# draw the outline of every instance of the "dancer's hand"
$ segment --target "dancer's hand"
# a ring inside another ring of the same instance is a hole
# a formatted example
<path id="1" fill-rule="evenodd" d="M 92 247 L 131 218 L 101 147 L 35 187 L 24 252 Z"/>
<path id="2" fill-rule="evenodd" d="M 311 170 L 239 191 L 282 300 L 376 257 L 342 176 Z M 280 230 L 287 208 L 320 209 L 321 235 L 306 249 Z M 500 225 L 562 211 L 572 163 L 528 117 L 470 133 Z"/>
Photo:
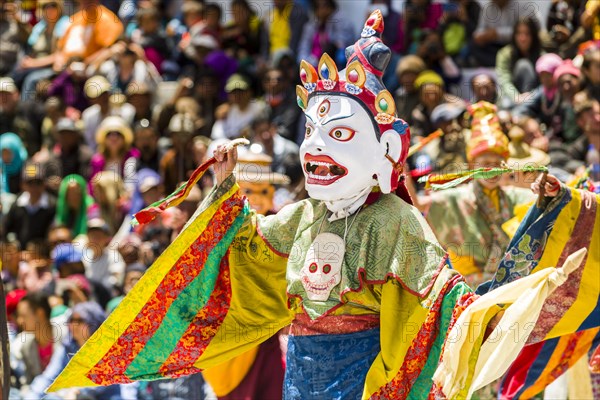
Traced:
<path id="1" fill-rule="evenodd" d="M 546 179 L 545 190 L 545 197 L 556 197 L 560 190 L 560 182 L 555 176 L 548 174 Z M 531 184 L 531 189 L 537 196 L 540 192 L 540 185 L 543 174 L 537 178 L 535 182 Z"/>
<path id="2" fill-rule="evenodd" d="M 238 155 L 237 150 L 235 146 L 228 149 L 228 147 L 225 143 L 221 145 L 217 146 L 217 148 L 214 152 L 214 156 L 217 162 L 213 166 L 215 173 L 216 180 L 218 187 L 232 174 L 237 162 Z"/>

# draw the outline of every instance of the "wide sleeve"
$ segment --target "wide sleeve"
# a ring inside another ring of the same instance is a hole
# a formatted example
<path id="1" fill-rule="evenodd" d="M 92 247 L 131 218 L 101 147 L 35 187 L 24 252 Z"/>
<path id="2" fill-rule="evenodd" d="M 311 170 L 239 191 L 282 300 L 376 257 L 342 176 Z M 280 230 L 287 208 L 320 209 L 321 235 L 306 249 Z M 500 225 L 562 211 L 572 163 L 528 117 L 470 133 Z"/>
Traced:
<path id="1" fill-rule="evenodd" d="M 293 315 L 287 307 L 285 274 L 287 259 L 284 255 L 274 252 L 257 232 L 257 218 L 250 210 L 232 177 L 210 193 L 176 239 L 155 262 L 107 320 L 72 359 L 67 367 L 47 391 L 54 391 L 68 387 L 105 386 L 110 384 L 184 376 L 218 365 L 248 350 L 266 340 L 291 322 Z"/>
<path id="2" fill-rule="evenodd" d="M 490 291 L 475 300 L 461 315 L 449 337 L 458 337 L 458 340 L 448 340 L 441 364 L 434 378 L 449 398 L 467 398 L 476 390 L 504 375 L 504 379 L 500 389 L 502 398 L 531 398 L 596 346 L 599 341 L 598 302 L 600 295 L 600 282 L 598 268 L 600 263 L 599 236 L 600 217 L 597 211 L 598 194 L 563 188 L 559 195 L 542 208 L 532 206 L 514 236 L 492 282 L 486 286 Z M 483 329 L 489 322 L 489 308 L 501 305 L 504 311 L 503 315 L 498 315 L 491 331 Z M 465 325 L 475 329 L 456 331 Z M 487 334 L 487 340 L 477 342 Z"/>
<path id="3" fill-rule="evenodd" d="M 455 319 L 454 315 L 473 294 L 458 273 L 446 266 L 440 273 L 428 296 L 421 298 L 406 290 L 393 279 L 382 285 L 381 294 L 380 335 L 381 351 L 371 366 L 366 378 L 363 399 L 417 399 L 426 398 L 425 394 L 434 393 L 432 378 L 439 362 L 448 331 Z"/>

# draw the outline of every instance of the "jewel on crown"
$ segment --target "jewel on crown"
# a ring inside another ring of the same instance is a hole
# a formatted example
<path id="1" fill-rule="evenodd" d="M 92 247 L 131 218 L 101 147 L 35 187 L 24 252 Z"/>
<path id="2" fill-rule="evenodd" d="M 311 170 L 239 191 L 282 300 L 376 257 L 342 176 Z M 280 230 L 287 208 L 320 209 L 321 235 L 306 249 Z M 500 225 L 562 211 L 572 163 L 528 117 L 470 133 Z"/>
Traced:
<path id="1" fill-rule="evenodd" d="M 297 103 L 302 109 L 306 109 L 309 97 L 316 92 L 335 92 L 346 93 L 356 97 L 368 106 L 379 124 L 389 125 L 395 123 L 395 104 L 392 96 L 385 88 L 380 80 L 389 59 L 382 57 L 374 57 L 379 61 L 379 65 L 371 65 L 370 59 L 373 53 L 380 54 L 390 51 L 381 41 L 380 37 L 383 31 L 383 17 L 380 11 L 376 10 L 370 15 L 365 24 L 361 38 L 356 44 L 347 49 L 348 63 L 345 70 L 340 73 L 333 59 L 326 53 L 322 55 L 317 68 L 303 60 L 300 65 L 300 75 L 302 86 L 297 86 Z"/>

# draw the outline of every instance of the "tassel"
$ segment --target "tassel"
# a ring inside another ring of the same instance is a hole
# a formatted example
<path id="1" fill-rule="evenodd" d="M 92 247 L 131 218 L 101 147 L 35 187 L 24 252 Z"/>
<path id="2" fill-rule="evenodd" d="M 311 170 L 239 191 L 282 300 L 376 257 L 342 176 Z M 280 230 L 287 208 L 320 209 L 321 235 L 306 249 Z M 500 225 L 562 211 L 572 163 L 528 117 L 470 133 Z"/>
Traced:
<path id="1" fill-rule="evenodd" d="M 185 200 L 195 185 L 202 177 L 209 167 L 217 162 L 215 157 L 211 157 L 197 168 L 192 174 L 186 183 L 182 185 L 171 194 L 165 198 L 152 204 L 135 214 L 131 222 L 132 227 L 141 224 L 146 224 L 154 220 L 168 208 L 177 206 Z M 226 144 L 226 152 L 240 145 L 249 145 L 248 139 L 236 139 Z"/>
<path id="2" fill-rule="evenodd" d="M 433 132 L 426 137 L 422 139 L 416 144 L 410 147 L 408 153 L 407 157 L 409 157 L 413 155 L 417 152 L 419 151 L 432 141 L 437 138 L 442 137 L 444 133 L 441 129 L 437 129 L 437 130 Z"/>
<path id="3" fill-rule="evenodd" d="M 474 179 L 491 179 L 507 173 L 522 172 L 536 172 L 547 173 L 548 169 L 545 167 L 533 167 L 518 168 L 510 168 L 506 167 L 502 168 L 481 168 L 473 170 L 468 170 L 463 172 L 444 174 L 436 174 L 428 175 L 419 179 L 419 183 L 425 183 L 427 188 L 431 188 L 435 190 L 441 190 L 453 188 L 463 183 L 469 182 Z"/>

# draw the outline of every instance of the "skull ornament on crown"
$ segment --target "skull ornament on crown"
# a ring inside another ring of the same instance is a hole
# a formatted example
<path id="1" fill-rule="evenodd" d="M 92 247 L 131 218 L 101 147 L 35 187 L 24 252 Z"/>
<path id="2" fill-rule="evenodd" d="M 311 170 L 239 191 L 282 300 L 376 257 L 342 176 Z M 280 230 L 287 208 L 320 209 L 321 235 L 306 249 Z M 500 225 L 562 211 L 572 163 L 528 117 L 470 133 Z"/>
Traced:
<path id="1" fill-rule="evenodd" d="M 347 208 L 351 213 L 362 205 L 373 188 L 378 186 L 382 193 L 389 193 L 404 185 L 400 178 L 409 147 L 410 135 L 408 126 L 403 120 L 396 117 L 396 110 L 393 97 L 383 84 L 381 78 L 391 58 L 391 50 L 380 41 L 384 26 L 382 13 L 376 9 L 366 21 L 360 40 L 346 49 L 347 67 L 339 72 L 334 62 L 327 54 L 323 54 L 317 69 L 305 61 L 301 61 L 300 72 L 302 86 L 298 85 L 296 91 L 298 104 L 306 115 L 306 128 L 305 137 L 300 149 L 300 155 L 306 180 L 306 188 L 310 197 L 325 202 L 329 210 L 335 213 Z"/>

